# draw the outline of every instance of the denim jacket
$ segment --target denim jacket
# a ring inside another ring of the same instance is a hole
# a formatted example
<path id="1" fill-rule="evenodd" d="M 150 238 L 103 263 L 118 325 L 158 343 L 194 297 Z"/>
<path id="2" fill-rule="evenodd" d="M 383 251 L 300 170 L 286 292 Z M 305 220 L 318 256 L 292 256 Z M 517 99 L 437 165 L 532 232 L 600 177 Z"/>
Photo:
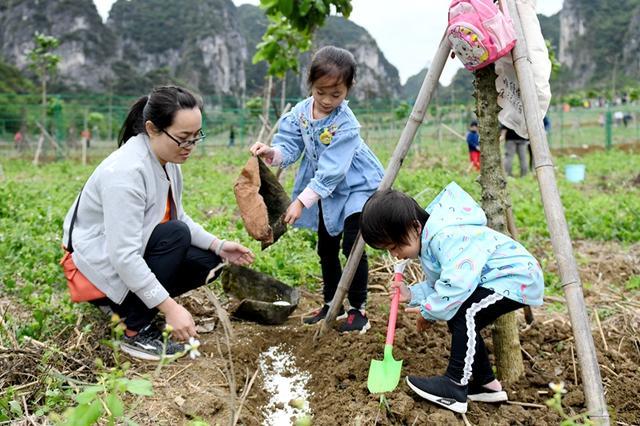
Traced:
<path id="1" fill-rule="evenodd" d="M 462 303 L 480 286 L 490 289 L 503 296 L 526 305 L 537 306 L 542 304 L 544 288 L 542 271 L 536 259 L 519 243 L 505 235 L 488 228 L 485 213 L 471 197 L 453 181 L 433 200 L 426 210 L 430 216 L 422 232 L 420 257 L 426 280 L 411 287 L 411 306 L 420 307 L 422 316 L 429 320 L 448 320 L 453 317 Z"/>
<path id="2" fill-rule="evenodd" d="M 365 202 L 377 189 L 384 174 L 384 170 L 380 162 L 360 136 L 360 125 L 345 100 L 326 117 L 316 120 L 312 119 L 312 110 L 313 98 L 309 97 L 299 103 L 282 118 L 278 131 L 271 144 L 281 155 L 280 167 L 285 168 L 296 162 L 304 154 L 294 184 L 292 198 L 296 198 L 307 187 L 314 191 L 321 198 L 323 218 L 328 233 L 334 237 L 343 231 L 344 220 L 350 215 L 360 212 Z M 295 226 L 317 230 L 318 222 L 318 205 L 314 205 L 304 209 Z"/>

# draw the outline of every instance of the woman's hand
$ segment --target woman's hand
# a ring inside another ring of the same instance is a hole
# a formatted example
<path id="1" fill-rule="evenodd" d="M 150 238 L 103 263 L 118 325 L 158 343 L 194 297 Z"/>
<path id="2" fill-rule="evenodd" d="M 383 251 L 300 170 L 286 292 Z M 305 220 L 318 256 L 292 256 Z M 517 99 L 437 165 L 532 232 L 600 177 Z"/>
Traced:
<path id="1" fill-rule="evenodd" d="M 234 264 L 239 265 L 246 265 L 252 263 L 256 256 L 251 252 L 251 250 L 236 242 L 230 241 L 225 241 L 222 246 L 220 253 L 220 257 Z"/>
<path id="2" fill-rule="evenodd" d="M 270 163 L 273 161 L 274 153 L 274 149 L 267 145 L 260 142 L 256 142 L 249 149 L 251 153 L 255 156 L 261 157 Z"/>
<path id="3" fill-rule="evenodd" d="M 409 288 L 403 282 L 399 282 L 393 281 L 391 284 L 391 288 L 389 294 L 390 299 L 392 299 L 398 290 L 400 293 L 400 297 L 399 302 L 407 302 L 411 300 L 411 292 Z"/>
<path id="4" fill-rule="evenodd" d="M 296 199 L 290 204 L 291 205 L 287 208 L 284 219 L 284 222 L 290 225 L 293 225 L 297 219 L 301 216 L 304 206 L 300 200 Z"/>
<path id="5" fill-rule="evenodd" d="M 197 333 L 195 327 L 195 323 L 189 311 L 179 304 L 173 299 L 170 297 L 157 306 L 160 311 L 164 313 L 167 325 L 172 326 L 172 334 L 177 340 L 186 341 L 191 337 L 197 337 Z"/>

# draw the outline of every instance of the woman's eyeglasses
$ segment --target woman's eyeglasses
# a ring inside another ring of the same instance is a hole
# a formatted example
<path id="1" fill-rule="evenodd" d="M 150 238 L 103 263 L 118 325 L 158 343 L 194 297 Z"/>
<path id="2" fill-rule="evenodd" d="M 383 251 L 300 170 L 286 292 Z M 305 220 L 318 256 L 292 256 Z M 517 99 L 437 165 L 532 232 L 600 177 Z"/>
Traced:
<path id="1" fill-rule="evenodd" d="M 179 146 L 177 147 L 182 147 L 186 148 L 194 145 L 201 142 L 205 139 L 206 135 L 201 129 L 198 133 L 198 137 L 190 140 L 180 140 L 173 136 L 163 129 L 162 128 L 162 132 L 168 136 L 171 139 Z"/>

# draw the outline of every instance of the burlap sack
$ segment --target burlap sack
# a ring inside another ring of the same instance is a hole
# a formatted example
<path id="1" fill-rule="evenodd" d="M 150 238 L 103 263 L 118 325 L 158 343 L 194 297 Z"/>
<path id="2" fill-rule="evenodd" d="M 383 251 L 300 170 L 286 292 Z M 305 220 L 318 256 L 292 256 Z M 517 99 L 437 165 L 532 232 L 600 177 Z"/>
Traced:
<path id="1" fill-rule="evenodd" d="M 286 225 L 283 221 L 284 214 L 290 203 L 290 199 L 277 179 L 266 164 L 258 158 L 251 156 L 247 162 L 234 186 L 235 197 L 247 232 L 255 239 L 262 242 L 262 250 L 277 241 L 286 230 Z"/>

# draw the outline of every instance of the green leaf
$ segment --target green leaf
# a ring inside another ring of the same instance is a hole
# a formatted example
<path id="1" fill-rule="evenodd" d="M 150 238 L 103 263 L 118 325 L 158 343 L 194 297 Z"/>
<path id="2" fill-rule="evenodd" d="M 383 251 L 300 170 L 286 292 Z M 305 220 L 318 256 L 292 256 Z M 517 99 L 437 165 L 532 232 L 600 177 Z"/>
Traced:
<path id="1" fill-rule="evenodd" d="M 311 1 L 313 0 L 302 0 L 299 5 L 299 10 L 300 16 L 305 16 L 309 11 L 311 7 Z"/>
<path id="2" fill-rule="evenodd" d="M 123 416 L 124 412 L 124 408 L 123 403 L 116 393 L 112 393 L 106 396 L 105 402 L 107 407 L 111 413 L 113 417 L 119 418 L 119 417 Z"/>
<path id="3" fill-rule="evenodd" d="M 71 411 L 68 415 L 65 426 L 84 426 L 93 425 L 99 419 L 103 412 L 103 406 L 99 400 L 95 400 L 91 405 L 84 404 L 80 405 L 71 410 Z"/>
<path id="4" fill-rule="evenodd" d="M 152 384 L 150 381 L 143 379 L 137 379 L 131 380 L 127 383 L 127 391 L 131 393 L 139 395 L 152 396 L 153 394 L 153 389 Z"/>
<path id="5" fill-rule="evenodd" d="M 76 396 L 76 401 L 80 404 L 88 404 L 96 398 L 97 393 L 104 389 L 100 386 L 92 386 L 85 388 L 85 390 Z"/>
<path id="6" fill-rule="evenodd" d="M 286 16 L 290 16 L 293 11 L 293 0 L 279 0 L 279 8 L 282 14 Z"/>
<path id="7" fill-rule="evenodd" d="M 323 0 L 315 0 L 315 7 L 321 14 L 325 14 L 327 13 L 327 9 Z"/>
<path id="8" fill-rule="evenodd" d="M 11 413 L 19 417 L 23 417 L 23 413 L 21 405 L 15 400 L 13 400 L 8 402 L 10 409 Z"/>

